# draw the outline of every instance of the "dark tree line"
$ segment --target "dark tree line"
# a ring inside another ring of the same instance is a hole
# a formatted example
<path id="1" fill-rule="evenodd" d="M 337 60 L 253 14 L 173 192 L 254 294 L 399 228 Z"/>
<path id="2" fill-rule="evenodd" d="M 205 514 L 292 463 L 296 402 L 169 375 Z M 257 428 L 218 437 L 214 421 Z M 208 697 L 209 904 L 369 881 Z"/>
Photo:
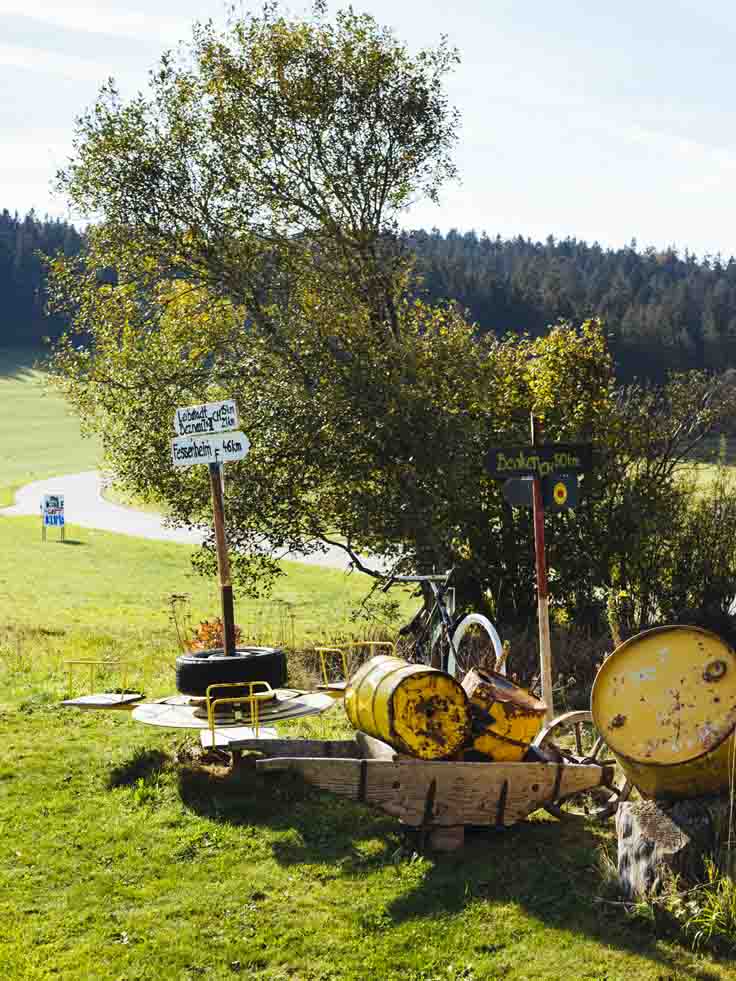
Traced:
<path id="1" fill-rule="evenodd" d="M 70 255 L 77 254 L 82 248 L 82 237 L 70 223 L 56 219 L 38 219 L 32 210 L 23 218 L 4 209 L 0 214 L 0 346 L 15 346 L 37 347 L 44 336 L 58 336 L 65 326 L 61 318 L 47 316 L 46 309 L 45 279 L 43 265 L 38 252 L 50 255 L 60 251 Z"/>
<path id="2" fill-rule="evenodd" d="M 407 236 L 407 245 L 416 252 L 423 293 L 429 300 L 454 299 L 466 308 L 481 330 L 502 335 L 510 331 L 541 335 L 561 317 L 576 323 L 597 315 L 606 323 L 620 376 L 660 379 L 671 369 L 736 367 L 736 260 L 707 257 L 701 261 L 689 253 L 680 256 L 674 251 L 637 250 L 636 245 L 614 250 L 571 239 L 536 242 L 520 237 L 509 239 L 451 231 L 447 235 L 419 230 Z M 24 219 L 5 210 L 0 215 L 0 346 L 37 346 L 43 336 L 57 337 L 65 327 L 61 318 L 47 316 L 44 271 L 38 253 L 75 255 L 83 248 L 83 237 L 71 224 L 57 219 L 38 219 L 32 210 Z"/>
<path id="3" fill-rule="evenodd" d="M 614 250 L 572 239 L 533 242 L 521 237 L 505 240 L 484 235 L 414 231 L 408 240 L 418 257 L 423 286 L 430 299 L 453 298 L 465 306 L 482 330 L 503 334 L 510 331 L 539 335 L 560 317 L 576 322 L 599 315 L 607 325 L 620 376 L 661 379 L 667 371 L 694 368 L 722 368 L 736 365 L 736 260 L 710 256 L 700 260 L 686 252 L 682 257 L 675 251 L 637 250 L 636 245 Z"/>

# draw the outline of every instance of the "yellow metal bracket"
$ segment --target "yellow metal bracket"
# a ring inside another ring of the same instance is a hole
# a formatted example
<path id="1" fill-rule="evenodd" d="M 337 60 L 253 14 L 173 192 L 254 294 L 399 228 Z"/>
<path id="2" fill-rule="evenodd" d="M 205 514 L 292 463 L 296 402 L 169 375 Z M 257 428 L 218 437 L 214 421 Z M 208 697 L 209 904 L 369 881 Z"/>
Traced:
<path id="1" fill-rule="evenodd" d="M 78 666 L 85 666 L 89 667 L 90 675 L 90 692 L 94 692 L 94 686 L 97 667 L 116 668 L 122 668 L 122 689 L 124 693 L 127 689 L 128 667 L 131 662 L 118 660 L 111 661 L 102 659 L 76 659 L 63 662 L 63 666 L 68 669 L 68 693 L 70 698 L 73 693 L 73 678 L 74 668 Z"/>
<path id="2" fill-rule="evenodd" d="M 257 738 L 259 729 L 258 706 L 259 701 L 266 701 L 274 699 L 274 693 L 270 685 L 264 681 L 246 681 L 230 683 L 219 683 L 207 686 L 206 693 L 207 718 L 212 740 L 212 746 L 215 746 L 215 707 L 227 704 L 233 705 L 249 703 L 250 709 L 250 724 L 254 729 Z M 212 698 L 211 692 L 216 689 L 244 688 L 248 688 L 248 694 L 231 697 Z M 256 685 L 261 687 L 262 691 L 255 692 Z"/>
<path id="3" fill-rule="evenodd" d="M 326 654 L 338 654 L 341 658 L 344 677 L 347 680 L 348 671 L 346 654 L 342 648 L 334 647 L 316 647 L 315 651 L 319 654 L 323 681 L 325 685 L 329 685 L 329 678 L 327 669 Z"/>
<path id="4" fill-rule="evenodd" d="M 326 654 L 337 654 L 341 657 L 344 681 L 348 681 L 349 670 L 348 663 L 348 655 L 346 651 L 350 652 L 354 650 L 367 647 L 371 655 L 376 654 L 376 648 L 387 648 L 390 655 L 395 657 L 395 643 L 391 641 L 377 641 L 367 640 L 346 643 L 340 646 L 328 647 L 316 647 L 315 651 L 319 654 L 323 681 L 326 686 L 330 684 L 327 668 Z"/>

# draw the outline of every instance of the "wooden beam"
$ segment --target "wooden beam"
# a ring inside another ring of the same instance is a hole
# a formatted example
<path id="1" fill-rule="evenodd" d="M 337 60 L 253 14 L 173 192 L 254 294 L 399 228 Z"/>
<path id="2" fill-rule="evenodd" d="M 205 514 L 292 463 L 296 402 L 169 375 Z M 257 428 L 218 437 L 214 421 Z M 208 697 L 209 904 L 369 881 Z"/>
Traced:
<path id="1" fill-rule="evenodd" d="M 222 489 L 222 464 L 212 463 L 208 465 L 210 481 L 219 579 L 220 583 L 223 630 L 223 646 L 225 655 L 233 655 L 235 651 L 235 632 L 233 594 L 225 533 L 224 514 L 224 505 Z"/>
<path id="2" fill-rule="evenodd" d="M 468 763 L 370 759 L 325 759 L 284 757 L 258 760 L 257 770 L 268 772 L 284 770 L 299 773 L 305 781 L 321 789 L 376 806 L 412 826 L 472 824 L 510 826 L 544 805 L 569 795 L 600 786 L 604 778 L 605 768 L 595 765 L 540 763 Z"/>

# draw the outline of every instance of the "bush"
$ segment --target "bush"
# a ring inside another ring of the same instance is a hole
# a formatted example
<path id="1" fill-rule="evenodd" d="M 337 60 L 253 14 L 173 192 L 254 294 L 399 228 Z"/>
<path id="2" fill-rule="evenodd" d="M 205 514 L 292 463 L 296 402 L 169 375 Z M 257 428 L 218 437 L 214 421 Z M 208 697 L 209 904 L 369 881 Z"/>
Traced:
<path id="1" fill-rule="evenodd" d="M 201 621 L 195 629 L 189 646 L 192 651 L 208 650 L 224 646 L 224 633 L 223 622 L 219 616 L 213 619 Z M 242 636 L 241 628 L 236 624 L 234 629 L 236 646 L 240 641 Z"/>

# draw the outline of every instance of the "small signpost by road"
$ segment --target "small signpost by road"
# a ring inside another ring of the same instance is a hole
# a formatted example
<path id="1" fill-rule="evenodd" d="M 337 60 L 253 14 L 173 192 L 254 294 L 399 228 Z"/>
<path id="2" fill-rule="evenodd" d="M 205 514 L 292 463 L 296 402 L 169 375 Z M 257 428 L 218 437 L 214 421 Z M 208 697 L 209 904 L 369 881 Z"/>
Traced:
<path id="1" fill-rule="evenodd" d="M 233 400 L 229 400 L 175 409 L 174 428 L 178 435 L 171 441 L 172 461 L 175 467 L 186 467 L 198 464 L 208 464 L 211 491 L 219 578 L 221 592 L 224 654 L 233 655 L 235 650 L 235 633 L 233 595 L 225 534 L 224 507 L 222 488 L 222 467 L 224 463 L 241 459 L 247 455 L 250 445 L 248 438 L 241 431 L 233 431 L 238 424 L 237 406 Z"/>
<path id="2" fill-rule="evenodd" d="M 53 495 L 49 494 L 42 497 L 41 506 L 42 530 L 42 541 L 46 541 L 48 527 L 57 527 L 61 528 L 60 539 L 64 543 L 65 536 L 64 495 L 59 494 Z"/>
<path id="3" fill-rule="evenodd" d="M 592 469 L 592 448 L 590 444 L 540 444 L 541 424 L 531 413 L 531 445 L 490 449 L 486 457 L 486 468 L 493 479 L 504 480 L 502 494 L 511 506 L 532 508 L 534 525 L 542 697 L 547 707 L 547 720 L 551 721 L 554 715 L 552 689 L 551 645 L 549 618 L 549 597 L 544 534 L 544 509 L 557 511 L 576 507 L 578 500 L 578 475 Z"/>

